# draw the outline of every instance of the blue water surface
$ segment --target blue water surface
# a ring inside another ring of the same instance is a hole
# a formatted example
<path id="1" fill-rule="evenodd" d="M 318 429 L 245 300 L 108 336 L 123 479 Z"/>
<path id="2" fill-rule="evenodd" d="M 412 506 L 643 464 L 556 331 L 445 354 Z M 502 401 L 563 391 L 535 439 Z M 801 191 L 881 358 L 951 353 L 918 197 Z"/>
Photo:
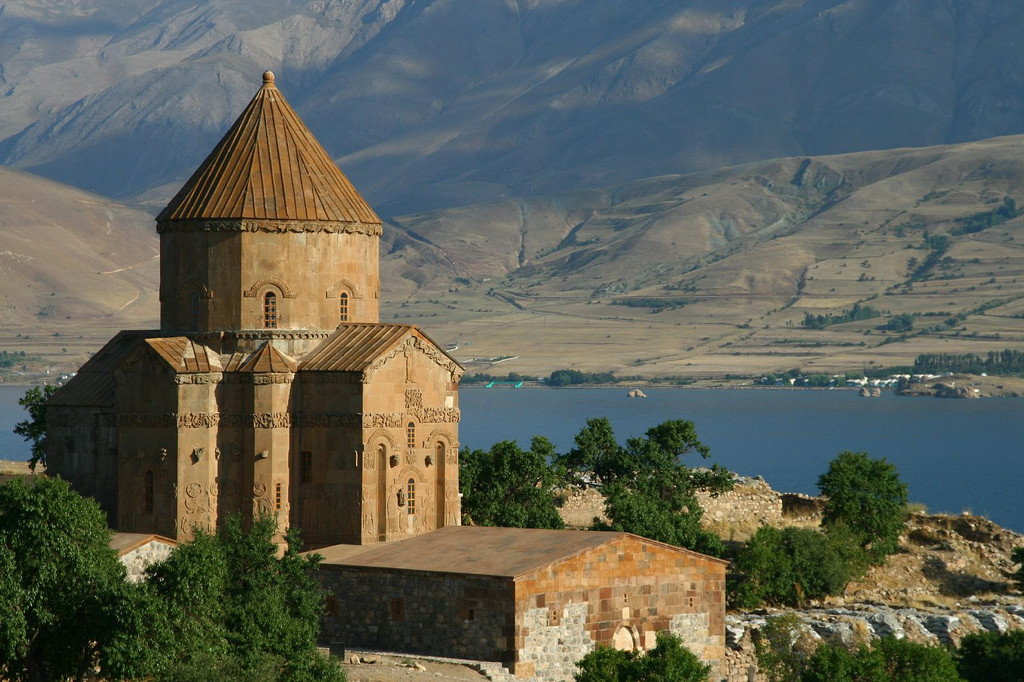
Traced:
<path id="1" fill-rule="evenodd" d="M 546 435 L 561 452 L 572 447 L 573 437 L 590 417 L 609 417 L 621 442 L 669 418 L 694 420 L 700 440 L 711 448 L 712 456 L 706 463 L 718 463 L 745 476 L 761 475 L 777 490 L 815 494 L 817 477 L 826 470 L 828 462 L 843 450 L 863 451 L 893 461 L 909 487 L 911 501 L 924 503 L 931 511 L 957 513 L 966 510 L 985 515 L 1013 530 L 1024 531 L 1024 504 L 1019 503 L 1024 485 L 1024 399 L 947 400 L 931 398 L 898 398 L 887 392 L 880 398 L 865 399 L 850 391 L 780 390 L 645 389 L 648 399 L 629 399 L 624 389 L 556 389 L 464 388 L 459 392 L 462 417 L 458 433 L 463 447 L 486 448 L 499 440 L 514 439 L 526 447 L 534 434 Z M 0 387 L 0 459 L 28 460 L 30 447 L 10 430 L 26 415 L 16 400 L 25 393 L 25 387 Z M 693 455 L 687 464 L 699 465 L 704 461 Z"/>
<path id="2" fill-rule="evenodd" d="M 463 388 L 460 393 L 462 445 L 478 449 L 504 439 L 516 439 L 525 447 L 534 433 L 548 436 L 561 452 L 572 447 L 573 437 L 590 417 L 609 417 L 621 442 L 667 419 L 692 419 L 701 441 L 712 450 L 708 463 L 717 463 L 744 475 L 761 475 L 777 490 L 817 494 L 816 480 L 841 450 L 864 451 L 895 463 L 908 488 L 911 501 L 925 503 L 930 511 L 958 513 L 967 510 L 987 516 L 1005 526 L 1024 532 L 1024 506 L 1020 503 L 1024 471 L 1024 400 L 1011 398 L 960 400 L 928 398 L 900 398 L 886 392 L 881 398 L 862 398 L 850 390 L 785 390 L 645 389 L 648 399 L 628 399 L 625 389 L 499 389 Z M 699 465 L 703 460 L 692 454 L 689 465 Z"/>

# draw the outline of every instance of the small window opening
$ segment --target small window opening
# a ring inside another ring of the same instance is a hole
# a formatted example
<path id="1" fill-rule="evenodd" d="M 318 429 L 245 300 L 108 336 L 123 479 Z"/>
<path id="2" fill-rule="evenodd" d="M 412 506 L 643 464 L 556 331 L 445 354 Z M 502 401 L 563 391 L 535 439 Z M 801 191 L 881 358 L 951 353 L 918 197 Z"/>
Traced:
<path id="1" fill-rule="evenodd" d="M 153 513 L 154 509 L 154 473 L 149 469 L 145 474 L 144 479 L 144 496 L 143 505 L 144 513 Z"/>
<path id="2" fill-rule="evenodd" d="M 405 599 L 397 597 L 392 599 L 391 604 L 391 617 L 392 621 L 403 621 L 405 617 Z"/>
<path id="3" fill-rule="evenodd" d="M 282 485 L 279 481 L 275 487 L 275 510 L 280 511 L 282 508 Z"/>
<path id="4" fill-rule="evenodd" d="M 199 294 L 194 292 L 190 294 L 189 301 L 189 329 L 194 332 L 198 331 L 199 325 Z"/>
<path id="5" fill-rule="evenodd" d="M 473 609 L 469 609 L 467 613 L 467 621 L 474 621 L 475 619 L 475 610 Z"/>
<path id="6" fill-rule="evenodd" d="M 310 483 L 312 480 L 312 452 L 303 452 L 301 456 L 300 479 L 301 483 Z"/>
<path id="7" fill-rule="evenodd" d="M 339 299 L 339 316 L 340 322 L 349 322 L 349 298 L 347 292 L 341 292 Z"/>
<path id="8" fill-rule="evenodd" d="M 416 444 L 415 425 L 413 422 L 409 422 L 407 426 L 407 447 L 411 449 L 415 448 Z"/>
<path id="9" fill-rule="evenodd" d="M 272 292 L 267 292 L 264 297 L 264 328 L 271 329 L 277 328 L 277 309 L 276 294 Z"/>
<path id="10" fill-rule="evenodd" d="M 338 602 L 337 598 L 333 594 L 326 599 L 325 606 L 325 612 L 327 616 L 332 617 L 336 617 L 338 614 Z"/>
<path id="11" fill-rule="evenodd" d="M 415 479 L 409 478 L 407 486 L 407 506 L 408 514 L 411 515 L 415 514 Z"/>

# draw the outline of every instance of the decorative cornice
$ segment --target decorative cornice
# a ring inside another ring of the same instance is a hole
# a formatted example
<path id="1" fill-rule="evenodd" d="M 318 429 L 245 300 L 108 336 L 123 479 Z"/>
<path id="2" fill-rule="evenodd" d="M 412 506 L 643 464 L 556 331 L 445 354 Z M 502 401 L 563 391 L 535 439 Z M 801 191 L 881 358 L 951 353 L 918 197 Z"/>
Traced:
<path id="1" fill-rule="evenodd" d="M 219 219 L 217 220 L 191 220 L 159 221 L 156 226 L 159 234 L 177 232 L 256 232 L 279 233 L 319 233 L 360 234 L 379 237 L 382 233 L 382 224 L 355 222 L 280 220 L 258 219 Z"/>
<path id="2" fill-rule="evenodd" d="M 318 330 L 251 329 L 253 330 L 225 330 L 224 335 L 243 340 L 308 340 L 325 339 L 331 336 L 334 331 Z"/>
<path id="3" fill-rule="evenodd" d="M 81 411 L 74 408 L 55 409 L 47 418 L 50 428 L 70 428 L 79 426 L 139 429 L 254 428 L 260 429 L 281 428 L 338 428 L 395 429 L 404 428 L 410 415 L 422 423 L 459 423 L 462 413 L 456 408 L 428 408 L 415 409 L 408 412 L 378 413 L 285 412 L 236 414 L 213 412 L 102 414 Z M 430 436 L 445 434 L 451 447 L 458 447 L 449 431 L 435 431 Z"/>

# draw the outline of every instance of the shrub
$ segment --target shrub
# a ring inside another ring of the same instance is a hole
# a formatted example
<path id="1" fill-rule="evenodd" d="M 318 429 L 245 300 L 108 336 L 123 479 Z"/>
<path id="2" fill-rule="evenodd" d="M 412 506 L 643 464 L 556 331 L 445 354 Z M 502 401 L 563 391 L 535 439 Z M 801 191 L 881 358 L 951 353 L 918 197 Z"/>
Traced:
<path id="1" fill-rule="evenodd" d="M 1017 630 L 1002 634 L 990 633 L 976 633 L 965 636 L 956 655 L 959 674 L 969 682 L 1009 682 L 1021 680 L 1021 671 L 1024 671 L 1024 631 Z"/>
<path id="2" fill-rule="evenodd" d="M 788 527 L 780 530 L 770 526 L 765 526 L 758 530 L 738 556 L 735 563 L 736 571 L 730 581 L 731 597 L 734 603 L 743 608 L 755 608 L 763 604 L 799 606 L 810 600 L 841 593 L 850 580 L 860 574 L 866 565 L 866 555 L 858 546 L 856 536 L 840 526 L 827 533 L 796 527 Z"/>
<path id="3" fill-rule="evenodd" d="M 874 559 L 878 561 L 896 551 L 906 515 L 907 487 L 900 479 L 895 466 L 884 459 L 871 459 L 867 454 L 844 451 L 830 463 L 828 471 L 819 478 L 818 485 L 821 494 L 827 497 L 822 523 L 826 530 L 843 524 L 859 536 L 861 547 L 869 548 Z"/>
<path id="4" fill-rule="evenodd" d="M 576 663 L 580 670 L 575 677 L 576 682 L 629 682 L 642 680 L 646 682 L 706 682 L 711 665 L 705 665 L 691 652 L 683 646 L 681 638 L 671 633 L 658 632 L 656 647 L 644 655 L 639 652 L 625 652 L 601 646 Z"/>

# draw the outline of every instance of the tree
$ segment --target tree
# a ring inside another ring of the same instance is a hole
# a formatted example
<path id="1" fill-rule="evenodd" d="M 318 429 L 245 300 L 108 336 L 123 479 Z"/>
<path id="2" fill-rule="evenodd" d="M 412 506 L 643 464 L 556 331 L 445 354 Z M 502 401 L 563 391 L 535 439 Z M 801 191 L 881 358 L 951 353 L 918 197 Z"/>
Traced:
<path id="1" fill-rule="evenodd" d="M 826 643 L 821 645 L 808 660 L 799 682 L 959 682 L 959 676 L 953 658 L 947 649 L 887 637 L 880 640 L 870 647 L 862 646 L 853 652 L 841 646 Z"/>
<path id="2" fill-rule="evenodd" d="M 105 649 L 119 634 L 117 607 L 130 589 L 115 551 L 108 546 L 111 536 L 104 514 L 94 501 L 79 496 L 61 479 L 39 478 L 29 482 L 18 478 L 0 487 L 0 609 L 0 678 L 37 682 L 70 678 L 81 681 L 99 662 Z"/>
<path id="3" fill-rule="evenodd" d="M 706 665 L 683 645 L 679 636 L 664 631 L 658 633 L 656 647 L 643 655 L 639 652 L 627 652 L 601 646 L 576 663 L 580 670 L 575 677 L 576 682 L 705 682 L 711 669 L 711 665 Z"/>
<path id="4" fill-rule="evenodd" d="M 231 516 L 217 536 L 197 531 L 194 539 L 176 549 L 167 560 L 150 567 L 147 572 L 148 602 L 143 611 L 153 615 L 142 637 L 151 654 L 143 667 L 156 680 L 277 680 L 288 682 L 338 681 L 344 679 L 339 667 L 320 655 L 315 645 L 326 594 L 311 575 L 319 566 L 319 555 L 304 557 L 299 554 L 300 540 L 294 529 L 287 534 L 287 549 L 279 559 L 274 538 L 277 531 L 277 518 L 265 514 L 254 520 L 250 531 L 243 530 L 241 516 Z"/>
<path id="5" fill-rule="evenodd" d="M 708 458 L 710 450 L 699 441 L 692 421 L 670 420 L 648 430 L 643 438 L 630 438 L 624 447 L 617 443 L 608 419 L 590 419 L 575 439 L 576 447 L 565 455 L 556 458 L 555 465 L 569 483 L 578 485 L 588 482 L 599 483 L 606 502 L 607 525 L 598 521 L 594 528 L 630 532 L 644 537 L 710 554 L 720 555 L 723 547 L 717 536 L 704 530 L 700 523 L 703 511 L 696 496 L 696 491 L 710 491 L 713 495 L 731 488 L 733 474 L 716 466 L 702 470 L 689 469 L 678 460 L 691 451 Z"/>
<path id="6" fill-rule="evenodd" d="M 754 641 L 759 670 L 773 682 L 798 682 L 809 658 L 814 654 L 817 643 L 795 612 L 769 617 L 759 630 Z"/>
<path id="7" fill-rule="evenodd" d="M 462 506 L 464 518 L 467 523 L 489 526 L 539 528 L 563 528 L 564 524 L 554 502 L 553 489 L 558 479 L 547 461 L 555 455 L 553 445 L 545 437 L 534 437 L 529 451 L 524 451 L 513 441 L 504 441 L 496 444 L 489 450 L 464 450 L 460 458 L 460 489 L 463 495 Z"/>
<path id="8" fill-rule="evenodd" d="M 973 633 L 964 637 L 956 654 L 958 671 L 963 678 L 969 682 L 1008 682 L 1020 680 L 1021 672 L 1024 668 L 1024 631 L 1014 630 L 1002 634 L 990 633 Z"/>
<path id="9" fill-rule="evenodd" d="M 860 575 L 867 564 L 866 554 L 857 543 L 857 538 L 842 525 L 824 533 L 807 528 L 789 527 L 780 530 L 770 526 L 765 526 L 759 529 L 738 555 L 735 562 L 735 571 L 729 582 L 731 598 L 740 607 L 754 609 L 763 604 L 801 606 L 810 600 L 841 593 L 851 579 Z"/>
<path id="10" fill-rule="evenodd" d="M 1018 589 L 1024 590 L 1024 547 L 1018 547 L 1012 551 L 1011 557 L 1014 562 L 1020 564 L 1020 566 L 1013 575 L 1013 579 L 1017 583 Z"/>
<path id="11" fill-rule="evenodd" d="M 854 653 L 840 646 L 822 644 L 808 660 L 805 668 L 800 678 L 801 682 L 889 682 L 886 673 L 884 659 L 880 651 L 863 646 Z"/>
<path id="12" fill-rule="evenodd" d="M 827 530 L 843 523 L 860 537 L 862 547 L 868 548 L 876 562 L 896 551 L 906 515 L 907 487 L 900 479 L 895 466 L 884 459 L 871 459 L 867 453 L 844 451 L 830 463 L 828 471 L 818 479 L 820 493 L 827 498 L 821 523 Z"/>
<path id="13" fill-rule="evenodd" d="M 29 461 L 30 468 L 34 471 L 38 463 L 46 464 L 46 402 L 57 391 L 57 387 L 53 385 L 31 387 L 18 402 L 28 412 L 29 418 L 16 424 L 14 428 L 14 433 L 23 437 L 24 440 L 31 442 L 31 457 Z"/>
<path id="14" fill-rule="evenodd" d="M 884 637 L 873 646 L 882 654 L 886 671 L 886 679 L 895 682 L 959 682 L 961 679 L 958 673 L 955 661 L 948 648 L 931 646 L 893 637 Z"/>

